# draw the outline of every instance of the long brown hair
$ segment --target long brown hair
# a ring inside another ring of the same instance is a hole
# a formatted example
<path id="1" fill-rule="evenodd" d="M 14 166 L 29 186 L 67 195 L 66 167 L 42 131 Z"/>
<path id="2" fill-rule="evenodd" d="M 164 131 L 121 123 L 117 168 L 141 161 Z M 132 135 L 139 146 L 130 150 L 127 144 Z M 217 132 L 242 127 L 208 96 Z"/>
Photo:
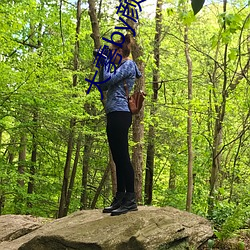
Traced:
<path id="1" fill-rule="evenodd" d="M 123 55 L 124 57 L 128 57 L 130 54 L 131 49 L 130 51 L 130 49 L 132 41 L 130 36 L 131 35 L 127 34 L 125 36 L 124 44 L 123 42 L 122 46 L 121 50 L 122 48 Z M 120 40 L 116 41 L 117 43 L 121 43 L 123 41 L 122 37 Z M 113 46 L 117 49 L 119 49 L 120 47 L 115 45 Z"/>

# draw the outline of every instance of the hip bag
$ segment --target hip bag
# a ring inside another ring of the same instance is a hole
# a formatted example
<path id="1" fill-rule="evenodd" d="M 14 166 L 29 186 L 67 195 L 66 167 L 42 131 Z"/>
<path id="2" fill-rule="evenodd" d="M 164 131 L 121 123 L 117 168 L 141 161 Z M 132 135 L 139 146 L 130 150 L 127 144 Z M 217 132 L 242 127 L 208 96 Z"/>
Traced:
<path id="1" fill-rule="evenodd" d="M 132 114 L 138 114 L 142 107 L 143 103 L 144 100 L 146 95 L 142 90 L 136 91 L 130 96 L 129 97 L 129 92 L 127 84 L 125 79 L 124 83 L 124 87 L 126 95 L 128 102 L 128 106 Z"/>

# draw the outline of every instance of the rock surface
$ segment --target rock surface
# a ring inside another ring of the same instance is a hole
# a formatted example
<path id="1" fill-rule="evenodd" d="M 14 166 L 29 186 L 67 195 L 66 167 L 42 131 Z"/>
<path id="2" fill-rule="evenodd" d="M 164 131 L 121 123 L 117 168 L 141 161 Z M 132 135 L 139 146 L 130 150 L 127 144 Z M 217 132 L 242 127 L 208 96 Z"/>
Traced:
<path id="1" fill-rule="evenodd" d="M 139 211 L 133 212 L 118 216 L 111 216 L 108 214 L 103 214 L 101 210 L 87 210 L 74 213 L 68 216 L 43 225 L 41 220 L 36 221 L 32 221 L 32 216 L 30 222 L 25 221 L 27 217 L 23 216 L 23 226 L 21 224 L 22 216 L 18 217 L 20 222 L 16 223 L 18 225 L 16 229 L 11 219 L 17 220 L 15 216 L 11 215 L 0 216 L 0 250 L 100 250 L 141 250 L 188 249 L 188 247 L 192 247 L 197 250 L 199 246 L 213 235 L 212 228 L 207 220 L 199 216 L 169 207 L 160 208 L 152 207 L 139 207 Z M 17 232 L 26 227 L 28 229 L 19 235 L 12 237 L 12 232 Z M 6 229 L 9 220 L 10 228 Z"/>
<path id="2" fill-rule="evenodd" d="M 0 242 L 7 241 L 11 241 L 29 233 L 41 227 L 48 220 L 43 218 L 39 218 L 28 215 L 3 215 L 1 216 L 0 217 Z"/>

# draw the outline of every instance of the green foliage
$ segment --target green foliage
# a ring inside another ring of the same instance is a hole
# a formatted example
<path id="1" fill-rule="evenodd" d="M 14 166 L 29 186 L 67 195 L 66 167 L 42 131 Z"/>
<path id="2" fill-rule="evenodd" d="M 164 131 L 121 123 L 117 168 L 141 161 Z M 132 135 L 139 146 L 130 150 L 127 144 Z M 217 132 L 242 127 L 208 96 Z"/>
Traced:
<path id="1" fill-rule="evenodd" d="M 246 223 L 250 215 L 250 210 L 249 206 L 246 207 L 239 204 L 237 207 L 235 207 L 233 211 L 226 217 L 224 221 L 221 225 L 220 228 L 215 234 L 216 235 L 218 239 L 223 240 L 227 239 L 231 237 L 237 233 L 239 229 L 241 229 L 245 227 L 246 225 Z"/>
<path id="2" fill-rule="evenodd" d="M 209 239 L 208 242 L 208 249 L 211 250 L 212 250 L 215 243 L 214 240 Z"/>
<path id="3" fill-rule="evenodd" d="M 236 81 L 249 57 L 247 39 L 250 25 L 249 10 L 240 3 L 228 3 L 228 11 L 224 14 L 221 3 L 213 3 L 203 7 L 204 1 L 192 1 L 193 12 L 186 1 L 171 1 L 163 12 L 159 75 L 162 82 L 159 86 L 158 100 L 155 104 L 151 101 L 153 74 L 152 69 L 155 69 L 155 60 L 152 52 L 154 48 L 155 22 L 154 18 L 140 18 L 138 25 L 137 40 L 144 52 L 140 59 L 144 62 L 147 98 L 145 102 L 143 154 L 145 174 L 146 147 L 148 142 L 147 134 L 150 125 L 155 126 L 155 157 L 153 205 L 162 206 L 171 206 L 185 210 L 187 186 L 187 109 L 189 104 L 192 106 L 192 137 L 194 158 L 193 171 L 194 177 L 193 212 L 203 216 L 207 215 L 210 186 L 211 168 L 213 162 L 214 130 L 220 108 L 220 104 L 224 101 L 221 94 L 224 81 L 224 71 L 223 66 L 225 43 L 227 47 L 227 93 L 225 115 L 223 122 L 221 166 L 218 176 L 217 190 L 213 196 L 214 205 L 211 219 L 215 224 L 218 238 L 226 239 L 243 227 L 249 213 L 248 209 L 250 202 L 250 165 L 248 117 L 250 100 L 248 80 L 243 77 L 234 88 Z M 86 95 L 88 87 L 84 77 L 91 77 L 93 41 L 90 37 L 92 33 L 88 13 L 83 9 L 81 16 L 80 50 L 79 70 L 73 71 L 75 36 L 76 10 L 74 6 L 63 1 L 62 26 L 60 28 L 59 6 L 52 1 L 3 1 L 0 6 L 0 172 L 0 201 L 4 200 L 1 210 L 2 214 L 13 213 L 30 214 L 47 217 L 55 217 L 58 209 L 69 135 L 72 131 L 69 124 L 71 118 L 77 119 L 74 129 L 74 142 L 71 166 L 76 153 L 76 141 L 78 136 L 82 135 L 79 161 L 69 211 L 74 212 L 81 207 L 83 167 L 88 166 L 87 207 L 89 209 L 108 163 L 108 146 L 105 131 L 105 114 L 99 92 L 94 88 Z M 193 69 L 193 99 L 190 104 L 187 100 L 187 67 L 183 39 L 185 25 L 189 27 L 188 36 Z M 103 1 L 100 17 L 101 35 L 113 33 L 110 27 L 114 27 L 116 22 L 111 14 L 108 2 Z M 95 206 L 100 208 L 110 201 L 107 197 L 111 197 L 111 181 L 107 179 Z M 26 157 L 24 161 L 19 160 L 20 146 L 20 137 L 26 135 Z M 34 141 L 37 146 L 37 158 L 35 163 L 31 160 Z M 34 189 L 32 194 L 27 194 L 28 184 L 33 177 Z M 74 74 L 78 76 L 77 87 L 72 87 L 72 79 Z M 17 170 L 21 163 L 24 167 L 24 173 L 20 174 Z M 149 114 L 152 106 L 156 109 L 155 114 Z M 24 181 L 24 187 L 17 184 L 20 179 Z M 36 167 L 34 176 L 30 170 L 32 166 Z M 130 134 L 130 147 L 135 145 Z M 202 9 L 203 14 L 194 16 Z M 35 113 L 39 117 L 34 120 Z"/>
<path id="4" fill-rule="evenodd" d="M 235 207 L 235 205 L 231 203 L 226 202 L 228 201 L 220 202 L 219 201 L 215 203 L 215 208 L 214 206 L 212 217 L 210 218 L 214 223 L 214 224 L 219 226 L 223 224 L 227 219 L 229 217 L 233 214 Z"/>
<path id="5" fill-rule="evenodd" d="M 239 250 L 245 250 L 245 243 L 243 242 L 239 242 L 238 245 Z"/>

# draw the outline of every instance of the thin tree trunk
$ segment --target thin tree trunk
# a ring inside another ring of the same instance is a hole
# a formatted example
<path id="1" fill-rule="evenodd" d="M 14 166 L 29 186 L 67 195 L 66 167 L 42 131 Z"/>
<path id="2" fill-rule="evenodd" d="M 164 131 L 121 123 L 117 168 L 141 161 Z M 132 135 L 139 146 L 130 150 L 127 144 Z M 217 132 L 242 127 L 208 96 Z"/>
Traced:
<path id="1" fill-rule="evenodd" d="M 37 146 L 36 137 L 33 133 L 32 144 L 32 150 L 31 159 L 32 165 L 30 167 L 30 173 L 31 177 L 29 177 L 28 188 L 28 194 L 32 194 L 34 190 L 34 177 L 33 177 L 35 174 L 35 166 L 37 159 Z"/>
<path id="2" fill-rule="evenodd" d="M 102 0 L 100 0 L 99 4 L 98 15 L 98 19 L 100 22 L 101 16 L 102 2 Z"/>
<path id="3" fill-rule="evenodd" d="M 30 175 L 28 185 L 28 194 L 32 194 L 34 190 L 34 183 L 35 167 L 37 159 L 37 140 L 36 136 L 37 128 L 38 116 L 38 112 L 36 111 L 34 111 L 33 118 L 33 126 L 34 126 L 32 134 L 32 146 L 31 159 L 31 163 L 32 163 L 29 170 Z M 27 207 L 32 207 L 32 203 L 29 201 L 27 205 L 29 206 Z"/>
<path id="4" fill-rule="evenodd" d="M 0 130 L 0 150 L 2 146 L 2 134 L 3 132 L 1 127 Z"/>
<path id="5" fill-rule="evenodd" d="M 14 148 L 15 143 L 16 143 L 14 138 L 11 136 L 10 141 L 10 146 L 8 146 L 8 152 L 7 161 L 10 165 L 12 164 L 15 157 L 13 148 Z"/>
<path id="6" fill-rule="evenodd" d="M 94 209 L 96 206 L 97 201 L 102 189 L 102 188 L 104 185 L 106 181 L 106 180 L 108 177 L 109 172 L 111 167 L 110 166 L 110 161 L 104 172 L 103 176 L 99 185 L 96 192 L 95 191 L 95 195 L 91 204 L 91 209 Z"/>
<path id="7" fill-rule="evenodd" d="M 133 141 L 135 144 L 132 149 L 132 164 L 134 169 L 135 175 L 135 191 L 138 203 L 142 201 L 142 181 L 143 177 L 142 173 L 143 165 L 143 147 L 144 127 L 143 123 L 144 115 L 144 107 L 142 107 L 141 111 L 136 115 L 133 118 L 132 130 L 133 136 Z M 144 90 L 145 88 L 145 84 L 144 71 L 145 67 L 144 62 L 140 59 L 139 58 L 142 54 L 143 52 L 139 45 L 140 44 L 134 43 L 132 52 L 134 60 L 137 64 L 137 65 L 143 76 L 137 81 L 135 88 L 135 90 L 139 90 L 140 89 Z"/>
<path id="8" fill-rule="evenodd" d="M 230 182 L 230 188 L 229 203 L 232 201 L 233 191 L 234 183 L 235 179 L 236 165 L 239 155 L 240 150 L 242 145 L 242 137 L 240 137 L 240 138 L 236 154 L 234 158 L 234 162 L 232 172 L 232 176 Z"/>
<path id="9" fill-rule="evenodd" d="M 132 147 L 132 165 L 134 169 L 135 177 L 135 181 L 134 179 L 136 197 L 138 202 L 142 202 L 142 183 L 143 177 L 142 173 L 143 165 L 143 143 L 142 143 L 144 135 L 144 127 L 143 123 L 144 115 L 144 107 L 142 107 L 141 111 L 133 117 L 132 130 L 133 141 L 136 145 Z M 132 46 L 132 50 L 131 50 L 133 58 L 142 74 L 142 76 L 136 83 L 134 87 L 135 91 L 141 90 L 145 91 L 145 84 L 144 71 L 145 67 L 144 62 L 140 58 L 143 54 L 143 49 L 138 43 L 136 38 Z M 129 19 L 126 19 L 127 23 L 136 31 L 137 27 L 136 23 Z"/>
<path id="10" fill-rule="evenodd" d="M 2 214 L 2 209 L 4 208 L 5 200 L 5 196 L 3 192 L 2 191 L 1 189 L 0 191 L 0 217 Z"/>
<path id="11" fill-rule="evenodd" d="M 171 190 L 175 190 L 176 186 L 176 175 L 175 166 L 173 164 L 170 166 L 170 170 L 169 183 L 168 188 Z"/>
<path id="12" fill-rule="evenodd" d="M 5 198 L 5 194 L 3 190 L 1 188 L 0 191 L 0 217 L 2 214 L 2 209 L 4 208 Z M 2 135 L 3 131 L 1 127 L 0 130 L 0 151 L 2 147 Z M 1 178 L 0 180 L 0 184 L 2 187 L 3 183 L 3 178 Z"/>
<path id="13" fill-rule="evenodd" d="M 150 125 L 149 129 L 148 138 L 147 154 L 146 163 L 145 183 L 144 192 L 144 201 L 145 205 L 150 205 L 152 202 L 153 182 L 154 168 L 154 164 L 155 144 L 155 131 L 154 126 Z M 154 106 L 153 108 L 152 106 L 150 113 L 151 117 L 155 114 Z"/>
<path id="14" fill-rule="evenodd" d="M 71 197 L 74 185 L 75 178 L 77 170 L 77 167 L 79 159 L 81 145 L 82 139 L 82 134 L 80 133 L 77 140 L 76 150 L 74 162 L 71 175 L 70 180 L 69 186 L 66 198 L 66 205 L 64 211 L 63 216 L 66 216 L 68 212 L 71 199 Z"/>
<path id="15" fill-rule="evenodd" d="M 60 201 L 58 214 L 58 218 L 60 218 L 64 216 L 64 212 L 66 208 L 66 202 L 68 187 L 69 180 L 70 176 L 69 177 L 70 171 L 70 166 L 73 148 L 74 147 L 73 142 L 74 144 L 74 129 L 75 123 L 74 119 L 71 119 L 70 124 L 70 129 L 68 141 L 67 152 L 65 165 L 64 170 L 64 174 L 63 183 L 61 191 L 61 196 Z"/>
<path id="16" fill-rule="evenodd" d="M 2 209 L 4 206 L 5 197 L 4 195 L 4 191 L 0 189 L 0 215 L 2 215 Z M 3 132 L 1 127 L 0 130 L 0 149 L 1 151 L 2 143 L 2 134 Z M 4 185 L 3 184 L 3 178 L 1 178 L 0 181 L 0 186 Z"/>
<path id="17" fill-rule="evenodd" d="M 15 214 L 20 214 L 24 212 L 21 205 L 25 203 L 25 201 L 23 195 L 23 188 L 25 184 L 23 177 L 23 173 L 24 174 L 26 170 L 25 168 L 26 156 L 27 144 L 26 146 L 27 140 L 26 135 L 21 135 L 20 142 L 19 152 L 18 159 L 18 177 L 17 182 L 19 187 L 18 187 L 15 198 L 14 199 L 14 208 Z"/>
<path id="18" fill-rule="evenodd" d="M 225 44 L 224 53 L 223 71 L 224 77 L 222 93 L 222 100 L 221 104 L 215 107 L 217 115 L 215 122 L 214 129 L 213 153 L 213 162 L 211 171 L 210 184 L 210 190 L 208 202 L 208 215 L 212 215 L 214 204 L 215 198 L 215 191 L 218 185 L 218 178 L 221 168 L 221 155 L 222 139 L 223 125 L 226 107 L 226 102 L 227 98 L 230 93 L 227 90 L 233 91 L 244 77 L 245 77 L 249 70 L 250 66 L 250 56 L 248 59 L 243 69 L 241 67 L 241 71 L 234 75 L 238 76 L 233 80 L 235 81 L 231 80 L 231 83 L 227 86 L 228 79 L 227 70 L 227 60 L 228 44 Z M 226 13 L 227 0 L 224 0 L 223 11 Z M 226 22 L 224 19 L 224 31 L 226 28 Z"/>
<path id="19" fill-rule="evenodd" d="M 24 180 L 22 178 L 23 173 L 24 175 L 25 169 L 26 153 L 26 147 L 27 149 L 26 142 L 27 139 L 25 135 L 22 135 L 20 141 L 19 155 L 18 164 L 18 172 L 19 174 L 18 183 L 22 188 L 24 185 Z"/>
<path id="20" fill-rule="evenodd" d="M 177 174 L 176 173 L 176 168 L 175 164 L 171 164 L 170 166 L 169 175 L 169 181 L 168 186 L 169 190 L 175 190 L 176 186 L 176 178 Z M 173 107 L 175 105 L 173 96 L 175 95 L 173 93 L 171 103 Z M 175 162 L 175 156 L 171 156 L 171 162 Z M 173 144 L 171 147 L 174 149 L 175 145 Z M 173 149 L 172 151 L 170 147 L 169 151 L 172 152 L 173 152 Z M 174 124 L 173 124 L 173 126 L 178 126 Z"/>
<path id="21" fill-rule="evenodd" d="M 82 2 L 83 1 L 79 0 L 77 2 L 77 8 L 76 25 L 76 33 L 75 37 L 76 41 L 75 42 L 74 59 L 74 71 L 77 71 L 79 67 L 79 56 L 80 58 L 79 52 L 80 44 L 79 39 L 81 23 L 81 16 L 82 12 L 81 7 Z M 77 84 L 77 79 L 78 75 L 76 74 L 74 74 L 73 77 L 73 86 L 74 88 Z"/>
<path id="22" fill-rule="evenodd" d="M 38 120 L 38 111 L 37 107 L 34 107 L 33 115 L 33 119 L 32 138 L 32 146 L 31 159 L 31 163 L 32 163 L 29 169 L 29 173 L 30 175 L 28 185 L 28 191 L 27 189 L 28 194 L 32 194 L 34 191 L 34 181 L 35 171 L 36 167 L 35 167 L 37 159 L 37 138 Z M 34 24 L 30 23 L 30 43 L 34 43 L 36 38 L 34 36 L 35 32 L 38 36 L 37 41 L 37 47 L 41 47 L 42 30 L 43 26 L 43 22 L 42 19 L 39 23 L 38 27 L 38 31 L 36 32 Z M 44 8 L 44 1 L 42 0 L 40 2 L 40 9 L 43 10 Z M 27 205 L 28 207 L 32 207 L 32 203 L 28 199 Z M 37 76 L 37 81 L 39 82 L 40 81 L 39 76 Z M 39 56 L 41 56 L 41 52 L 38 52 Z M 40 63 L 38 63 L 39 67 L 41 67 Z M 34 103 L 36 104 L 35 100 L 34 98 Z"/>
<path id="23" fill-rule="evenodd" d="M 217 116 L 215 122 L 214 130 L 213 151 L 213 157 L 211 174 L 210 181 L 210 190 L 208 204 L 208 214 L 211 215 L 213 210 L 215 197 L 214 196 L 217 185 L 221 162 L 221 153 L 220 151 L 222 143 L 222 134 L 224 117 L 225 113 L 226 103 L 226 98 L 227 92 L 226 94 L 227 80 L 227 56 L 228 44 L 225 44 L 224 53 L 223 71 L 224 73 L 223 85 L 222 94 L 222 102 L 219 108 L 216 109 L 217 113 Z M 223 10 L 225 14 L 226 12 L 227 0 L 223 0 Z M 224 32 L 226 29 L 226 22 L 224 18 L 224 28 L 223 26 Z"/>
<path id="24" fill-rule="evenodd" d="M 75 118 L 71 118 L 70 125 L 70 129 L 68 141 L 67 152 L 66 160 L 64 170 L 64 175 L 60 201 L 58 214 L 58 218 L 65 216 L 64 214 L 67 209 L 66 203 L 68 190 L 69 178 L 70 168 L 72 156 L 74 139 L 75 121 L 76 123 Z M 74 71 L 77 71 L 79 67 L 79 49 L 80 45 L 79 40 L 80 29 L 81 19 L 81 0 L 77 0 L 77 8 L 76 35 L 75 45 L 74 56 Z M 77 84 L 77 74 L 73 74 L 73 86 L 74 88 Z"/>
<path id="25" fill-rule="evenodd" d="M 162 8 L 163 2 L 162 0 L 158 0 L 156 6 L 156 17 L 155 15 L 156 27 L 155 39 L 154 52 L 155 66 L 156 66 L 153 70 L 153 87 L 152 106 L 150 112 L 150 116 L 153 117 L 156 113 L 155 103 L 157 102 L 158 96 L 159 69 L 160 63 L 160 42 L 161 38 L 162 20 Z M 155 126 L 151 125 L 149 127 L 148 140 L 147 155 L 146 164 L 145 187 L 145 196 L 144 200 L 146 205 L 150 205 L 152 202 L 153 184 L 154 168 L 155 146 Z"/>
<path id="26" fill-rule="evenodd" d="M 97 17 L 95 3 L 94 1 L 88 0 L 89 8 L 89 14 L 91 22 L 92 29 L 92 33 L 91 36 L 94 41 L 94 47 L 95 49 L 99 49 L 101 45 L 100 39 L 100 35 L 99 24 L 98 20 L 101 16 L 100 13 L 102 5 L 102 1 L 100 0 L 99 5 L 99 7 L 98 18 Z M 115 195 L 117 189 L 116 176 L 116 169 L 110 150 L 109 151 L 109 165 L 111 169 L 112 190 L 112 194 Z M 81 197 L 81 202 L 86 209 L 87 204 L 86 201 L 86 190 L 87 184 L 85 181 L 83 184 L 83 189 L 84 193 L 82 199 Z M 102 100 L 102 104 L 105 105 L 106 99 L 106 95 L 104 91 L 103 96 L 104 94 L 104 99 Z M 87 176 L 87 174 L 84 170 L 85 176 Z M 93 201 L 91 206 L 93 206 L 94 201 Z M 99 196 L 98 192 L 96 195 Z"/>
<path id="27" fill-rule="evenodd" d="M 187 192 L 186 207 L 186 211 L 191 212 L 192 199 L 193 189 L 193 162 L 192 141 L 192 108 L 191 104 L 192 98 L 192 62 L 189 51 L 188 36 L 188 28 L 186 25 L 185 30 L 184 40 L 185 44 L 185 51 L 186 59 L 188 67 L 188 97 L 189 103 L 188 107 L 187 128 L 187 135 L 188 155 L 188 187 Z"/>
<path id="28" fill-rule="evenodd" d="M 2 215 L 2 209 L 4 206 L 5 197 L 4 195 L 4 191 L 0 189 L 0 215 Z M 3 132 L 1 128 L 0 129 L 0 149 L 1 151 L 2 143 L 2 134 Z M 3 178 L 1 178 L 0 181 L 0 186 L 4 185 L 3 184 Z"/>
<path id="29" fill-rule="evenodd" d="M 86 135 L 85 137 L 84 154 L 83 158 L 82 175 L 82 189 L 80 203 L 80 209 L 87 209 L 88 205 L 87 200 L 88 196 L 87 195 L 87 185 L 88 181 L 89 163 L 91 149 L 91 145 L 93 140 L 93 136 Z M 92 30 L 91 38 L 93 39 L 94 43 L 94 47 L 95 49 L 99 49 L 101 45 L 100 39 L 100 35 L 99 24 L 97 16 L 96 11 L 95 1 L 89 0 L 88 1 L 89 7 L 89 11 L 88 13 L 90 17 Z M 85 105 L 85 110 L 91 114 L 95 108 L 93 107 L 90 108 L 89 105 Z M 99 7 L 99 11 L 101 11 L 102 0 L 101 2 L 100 0 Z M 91 66 L 91 72 L 93 69 L 93 63 Z M 100 19 L 100 14 L 99 17 Z"/>
<path id="30" fill-rule="evenodd" d="M 82 171 L 82 186 L 81 199 L 81 203 L 80 210 L 87 209 L 87 185 L 88 181 L 89 163 L 90 158 L 91 146 L 93 141 L 93 137 L 89 135 L 86 135 L 85 137 L 84 150 L 83 162 Z"/>
<path id="31" fill-rule="evenodd" d="M 36 109 L 33 113 L 33 123 L 32 140 L 32 144 L 31 163 L 32 163 L 31 166 L 29 168 L 29 172 L 30 176 L 29 179 L 27 192 L 28 194 L 32 194 L 33 193 L 34 183 L 34 179 L 33 177 L 35 173 L 35 166 L 36 162 L 37 146 L 35 137 L 36 129 L 35 127 L 37 123 L 37 111 Z M 35 31 L 35 27 L 31 21 L 30 26 L 30 34 L 29 39 L 31 44 L 34 43 L 34 34 L 36 33 Z M 28 196 L 27 205 L 28 207 L 32 207 L 32 203 L 29 201 L 29 197 Z M 34 52 L 34 48 L 29 48 L 29 50 L 30 52 Z"/>
<path id="32" fill-rule="evenodd" d="M 92 30 L 93 33 L 91 35 L 94 41 L 94 47 L 95 49 L 99 49 L 101 45 L 100 40 L 100 34 L 99 25 L 96 13 L 95 3 L 96 2 L 92 0 L 88 0 L 89 8 L 89 15 L 91 20 Z"/>
<path id="33" fill-rule="evenodd" d="M 111 172 L 111 176 L 112 188 L 112 193 L 114 197 L 115 195 L 117 190 L 117 186 L 116 171 L 116 167 L 114 162 L 112 156 L 111 150 L 109 150 L 109 164 Z"/>

